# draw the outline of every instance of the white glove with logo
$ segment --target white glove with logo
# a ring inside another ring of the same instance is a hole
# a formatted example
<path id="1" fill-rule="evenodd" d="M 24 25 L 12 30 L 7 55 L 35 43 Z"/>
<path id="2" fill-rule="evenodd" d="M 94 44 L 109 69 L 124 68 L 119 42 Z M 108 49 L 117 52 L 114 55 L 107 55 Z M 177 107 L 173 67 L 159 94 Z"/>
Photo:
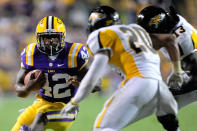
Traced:
<path id="1" fill-rule="evenodd" d="M 72 102 L 72 100 L 68 103 L 67 104 L 61 111 L 60 114 L 68 113 L 72 113 L 73 111 L 77 110 L 78 106 L 78 104 Z"/>
<path id="2" fill-rule="evenodd" d="M 182 70 L 181 65 L 181 61 L 179 60 L 177 61 L 172 61 L 174 72 L 170 77 L 167 83 L 168 83 L 168 86 L 172 89 L 178 89 L 176 90 L 180 89 L 184 81 L 183 76 L 185 75 L 183 74 L 187 74 Z"/>
<path id="3" fill-rule="evenodd" d="M 191 78 L 186 72 L 182 72 L 181 76 L 179 75 L 174 74 L 171 76 L 169 82 L 168 80 L 168 84 L 170 88 L 169 88 L 173 95 L 179 95 L 184 93 L 184 87 L 182 87 L 182 84 L 185 83 L 189 82 Z M 181 84 L 182 79 L 183 81 Z"/>
<path id="4" fill-rule="evenodd" d="M 169 79 L 168 84 L 169 87 L 174 89 L 178 89 L 182 86 L 183 82 L 183 74 L 185 73 L 175 73 L 171 75 Z"/>

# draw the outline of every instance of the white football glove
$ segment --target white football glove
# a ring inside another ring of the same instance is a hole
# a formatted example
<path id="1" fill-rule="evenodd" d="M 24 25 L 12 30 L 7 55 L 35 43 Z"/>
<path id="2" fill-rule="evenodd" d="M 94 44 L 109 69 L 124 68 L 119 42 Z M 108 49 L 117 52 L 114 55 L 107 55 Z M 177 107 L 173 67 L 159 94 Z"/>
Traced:
<path id="1" fill-rule="evenodd" d="M 177 89 L 181 87 L 183 83 L 183 74 L 185 73 L 175 73 L 171 75 L 168 82 L 168 86 L 171 88 Z"/>
<path id="2" fill-rule="evenodd" d="M 182 71 L 181 73 L 177 74 L 175 73 L 171 75 L 168 81 L 168 85 L 170 88 L 177 89 L 181 87 L 183 83 L 187 83 L 191 78 L 192 77 L 188 76 L 189 71 Z"/>
<path id="3" fill-rule="evenodd" d="M 77 104 L 73 104 L 71 101 L 68 103 L 67 104 L 61 111 L 60 114 L 68 113 L 72 113 L 73 111 L 77 110 L 78 106 Z"/>

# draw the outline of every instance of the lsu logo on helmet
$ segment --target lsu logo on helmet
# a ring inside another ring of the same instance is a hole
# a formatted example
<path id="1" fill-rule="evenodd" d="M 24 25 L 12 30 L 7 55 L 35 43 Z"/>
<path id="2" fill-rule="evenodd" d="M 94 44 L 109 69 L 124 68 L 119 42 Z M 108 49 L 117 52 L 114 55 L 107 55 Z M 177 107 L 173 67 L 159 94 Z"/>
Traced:
<path id="1" fill-rule="evenodd" d="M 66 31 L 64 23 L 58 17 L 54 16 L 47 16 L 45 17 L 39 21 L 39 22 L 36 29 L 37 43 L 39 50 L 51 56 L 51 55 L 55 55 L 61 51 L 63 49 L 64 45 L 64 41 L 66 33 Z M 54 43 L 50 45 L 45 44 L 44 39 L 45 38 L 50 38 L 48 39 L 54 38 L 58 38 L 58 42 Z"/>
<path id="2" fill-rule="evenodd" d="M 58 18 L 54 16 L 47 16 L 45 17 L 41 20 L 40 21 L 37 26 L 36 31 L 36 36 L 37 34 L 46 33 L 61 33 L 65 35 L 66 29 L 65 31 L 65 27 L 62 21 Z"/>

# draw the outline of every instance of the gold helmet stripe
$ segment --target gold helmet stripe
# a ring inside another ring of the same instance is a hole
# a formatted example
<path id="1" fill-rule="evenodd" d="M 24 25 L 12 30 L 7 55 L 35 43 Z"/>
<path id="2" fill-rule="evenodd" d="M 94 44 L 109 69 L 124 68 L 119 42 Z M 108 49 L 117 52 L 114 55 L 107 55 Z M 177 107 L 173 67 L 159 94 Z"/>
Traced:
<path id="1" fill-rule="evenodd" d="M 64 23 L 58 18 L 54 16 L 47 16 L 45 17 L 39 22 L 37 26 L 36 33 L 45 33 L 43 32 L 47 33 L 52 32 L 54 33 L 59 32 L 63 33 L 64 36 L 65 34 L 65 30 L 66 32 L 65 28 Z"/>
<path id="2" fill-rule="evenodd" d="M 46 24 L 46 28 L 47 32 L 50 31 L 48 32 L 52 32 L 52 29 L 54 29 L 54 16 L 47 16 Z"/>

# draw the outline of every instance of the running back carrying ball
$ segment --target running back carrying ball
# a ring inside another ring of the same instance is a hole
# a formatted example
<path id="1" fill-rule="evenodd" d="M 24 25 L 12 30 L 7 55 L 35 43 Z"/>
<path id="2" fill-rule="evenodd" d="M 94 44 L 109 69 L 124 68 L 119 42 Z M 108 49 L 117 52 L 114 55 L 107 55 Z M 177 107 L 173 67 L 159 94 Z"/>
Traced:
<path id="1" fill-rule="evenodd" d="M 38 70 L 31 70 L 33 71 L 28 72 L 26 76 L 25 75 L 24 83 L 27 88 L 27 86 L 30 80 L 36 80 L 42 73 L 42 71 Z M 30 91 L 36 91 L 40 89 L 43 85 L 44 84 L 39 83 L 35 83 L 35 85 L 33 89 Z"/>

